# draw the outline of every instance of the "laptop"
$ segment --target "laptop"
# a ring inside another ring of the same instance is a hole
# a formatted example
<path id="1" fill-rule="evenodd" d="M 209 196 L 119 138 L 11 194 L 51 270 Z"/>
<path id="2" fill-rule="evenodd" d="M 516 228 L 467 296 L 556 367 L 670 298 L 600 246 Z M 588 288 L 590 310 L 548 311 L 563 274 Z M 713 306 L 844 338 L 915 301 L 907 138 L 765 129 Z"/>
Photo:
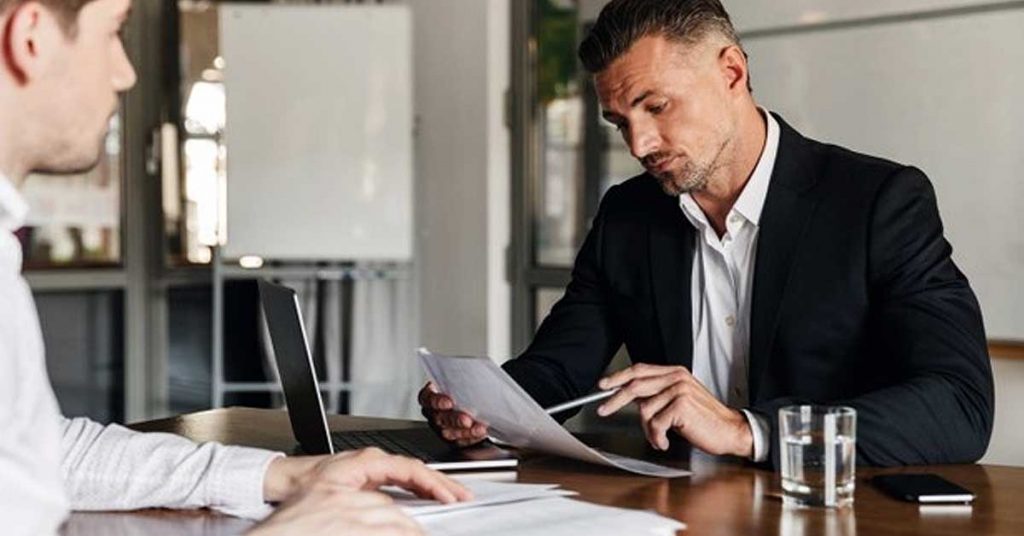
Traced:
<path id="1" fill-rule="evenodd" d="M 328 454 L 368 447 L 377 447 L 387 452 L 417 458 L 436 470 L 449 471 L 505 469 L 517 466 L 518 460 L 512 453 L 488 443 L 472 448 L 456 448 L 443 441 L 430 428 L 333 432 L 329 429 L 296 293 L 292 289 L 263 280 L 258 280 L 259 292 L 274 351 L 293 434 L 298 441 L 301 453 L 312 455 Z"/>

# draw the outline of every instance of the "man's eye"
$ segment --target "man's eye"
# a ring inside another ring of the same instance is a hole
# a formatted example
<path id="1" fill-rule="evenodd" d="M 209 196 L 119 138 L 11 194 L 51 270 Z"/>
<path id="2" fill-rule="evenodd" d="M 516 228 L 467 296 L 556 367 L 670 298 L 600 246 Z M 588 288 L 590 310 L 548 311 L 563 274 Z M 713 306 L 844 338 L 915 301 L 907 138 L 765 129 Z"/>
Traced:
<path id="1" fill-rule="evenodd" d="M 609 119 L 605 119 L 606 125 L 614 127 L 616 131 L 622 132 L 624 130 L 625 126 L 622 122 L 614 121 Z"/>
<path id="2" fill-rule="evenodd" d="M 660 104 L 652 106 L 648 109 L 650 113 L 655 115 L 659 114 L 663 112 L 666 106 L 666 104 Z"/>

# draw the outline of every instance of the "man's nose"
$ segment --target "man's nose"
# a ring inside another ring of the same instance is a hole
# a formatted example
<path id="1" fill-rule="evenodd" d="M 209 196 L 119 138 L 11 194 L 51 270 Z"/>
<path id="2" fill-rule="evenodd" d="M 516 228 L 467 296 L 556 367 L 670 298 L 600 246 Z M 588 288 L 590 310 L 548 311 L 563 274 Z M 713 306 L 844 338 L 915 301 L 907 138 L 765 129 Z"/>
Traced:
<path id="1" fill-rule="evenodd" d="M 657 151 L 658 145 L 658 137 L 654 129 L 639 125 L 629 131 L 629 138 L 627 141 L 632 155 L 638 160 L 642 160 L 647 156 Z"/>
<path id="2" fill-rule="evenodd" d="M 115 67 L 112 78 L 112 82 L 116 91 L 120 92 L 129 90 L 137 83 L 137 75 L 122 45 L 115 59 Z"/>

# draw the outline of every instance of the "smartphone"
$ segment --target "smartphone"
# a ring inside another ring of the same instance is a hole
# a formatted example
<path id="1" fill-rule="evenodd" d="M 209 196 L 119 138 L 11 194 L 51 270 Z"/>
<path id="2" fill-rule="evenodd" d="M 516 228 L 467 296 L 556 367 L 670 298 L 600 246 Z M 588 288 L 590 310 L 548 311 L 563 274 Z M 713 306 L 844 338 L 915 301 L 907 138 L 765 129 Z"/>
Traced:
<path id="1" fill-rule="evenodd" d="M 889 474 L 872 477 L 871 482 L 884 492 L 897 499 L 924 504 L 951 503 L 971 503 L 975 497 L 972 492 L 935 474 Z"/>

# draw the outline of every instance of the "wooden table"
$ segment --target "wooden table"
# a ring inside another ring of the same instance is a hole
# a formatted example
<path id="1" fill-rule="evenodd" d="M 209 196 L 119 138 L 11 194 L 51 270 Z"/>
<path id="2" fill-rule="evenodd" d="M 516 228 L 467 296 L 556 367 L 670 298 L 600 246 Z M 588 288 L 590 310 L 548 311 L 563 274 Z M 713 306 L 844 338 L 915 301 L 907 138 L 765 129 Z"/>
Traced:
<path id="1" fill-rule="evenodd" d="M 678 449 L 665 455 L 647 448 L 640 437 L 584 436 L 587 443 L 626 455 L 640 455 L 652 460 L 692 468 L 694 477 L 670 480 L 639 477 L 606 468 L 539 454 L 526 454 L 518 470 L 518 482 L 555 483 L 579 492 L 580 499 L 600 504 L 654 510 L 685 522 L 689 526 L 681 535 L 732 535 L 765 534 L 844 536 L 860 535 L 1024 535 L 1024 468 L 972 465 L 920 467 L 881 470 L 858 468 L 854 507 L 840 510 L 784 508 L 777 474 L 752 468 L 740 461 L 713 457 Z M 295 446 L 285 412 L 242 408 L 228 408 L 137 424 L 134 430 L 174 432 L 197 441 L 214 441 L 289 451 Z M 176 512 L 155 510 L 125 514 L 99 513 L 73 515 L 64 534 L 148 534 L 220 535 L 238 533 L 248 526 L 247 522 L 207 512 Z M 978 497 L 973 506 L 922 507 L 889 499 L 877 491 L 864 479 L 881 472 L 935 472 L 974 491 Z M 425 425 L 409 421 L 335 416 L 329 418 L 333 430 L 406 428 Z"/>

